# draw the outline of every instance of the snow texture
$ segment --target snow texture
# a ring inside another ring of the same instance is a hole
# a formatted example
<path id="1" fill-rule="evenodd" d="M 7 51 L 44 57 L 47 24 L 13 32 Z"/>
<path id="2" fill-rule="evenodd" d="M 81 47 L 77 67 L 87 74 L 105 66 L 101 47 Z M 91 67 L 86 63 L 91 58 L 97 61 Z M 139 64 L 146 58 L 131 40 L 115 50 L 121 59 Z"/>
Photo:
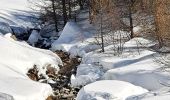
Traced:
<path id="1" fill-rule="evenodd" d="M 0 93 L 0 100 L 14 100 L 13 97 L 4 93 Z"/>
<path id="2" fill-rule="evenodd" d="M 96 81 L 99 79 L 100 79 L 100 78 L 104 73 L 103 74 L 102 69 L 99 68 L 101 67 L 95 66 L 93 64 L 93 66 L 89 64 L 82 64 L 78 66 L 77 72 L 76 76 L 72 75 L 71 78 L 71 84 L 75 87 L 83 86 Z"/>
<path id="3" fill-rule="evenodd" d="M 88 35 L 87 34 L 88 32 L 83 31 L 76 23 L 72 22 L 67 22 L 67 23 L 62 32 L 60 36 L 52 45 L 52 51 L 61 50 L 65 52 L 71 53 L 70 54 L 71 57 L 79 56 L 83 57 L 85 54 L 89 52 L 100 48 L 100 46 L 92 43 L 96 40 L 95 39 L 89 38 L 87 40 Z"/>
<path id="4" fill-rule="evenodd" d="M 147 90 L 142 88 L 138 86 L 133 86 L 135 85 L 126 82 L 113 80 L 108 80 L 106 81 L 99 81 L 89 84 L 82 88 L 78 94 L 78 95 L 76 99 L 77 100 L 127 100 L 125 99 L 131 96 L 138 95 L 148 92 Z"/>
<path id="5" fill-rule="evenodd" d="M 27 71 L 35 65 L 36 65 L 40 72 L 44 74 L 45 74 L 46 66 L 51 65 L 51 66 L 56 68 L 59 69 L 58 64 L 62 64 L 62 63 L 60 59 L 57 55 L 52 53 L 52 52 L 47 50 L 43 50 L 29 46 L 29 45 L 23 42 L 19 42 L 9 38 L 10 34 L 7 36 L 0 35 L 0 43 L 1 47 L 0 52 L 1 57 L 0 58 L 0 83 L 1 89 L 0 87 L 0 92 L 7 94 L 11 96 L 16 100 L 45 100 L 48 96 L 52 94 L 52 89 L 49 85 L 41 83 L 35 82 L 29 79 L 27 75 L 26 76 Z"/>
<path id="6" fill-rule="evenodd" d="M 31 34 L 28 39 L 28 43 L 29 43 L 33 46 L 37 43 L 39 38 L 40 38 L 40 34 L 37 30 L 33 30 Z"/>

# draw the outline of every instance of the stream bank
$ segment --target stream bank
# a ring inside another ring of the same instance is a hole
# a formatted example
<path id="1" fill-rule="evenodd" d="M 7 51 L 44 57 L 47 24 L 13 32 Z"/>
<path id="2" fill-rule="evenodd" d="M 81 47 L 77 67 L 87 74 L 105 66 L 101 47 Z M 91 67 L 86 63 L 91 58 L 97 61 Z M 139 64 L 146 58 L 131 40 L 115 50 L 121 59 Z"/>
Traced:
<path id="1" fill-rule="evenodd" d="M 72 74 L 76 74 L 77 67 L 81 62 L 81 58 L 78 56 L 74 58 L 70 58 L 69 56 L 71 56 L 66 52 L 60 51 L 56 51 L 55 54 L 57 54 L 61 59 L 63 63 L 63 66 L 59 66 L 60 68 L 61 69 L 57 72 L 56 73 L 56 69 L 50 66 L 51 65 L 47 66 L 46 71 L 46 75 L 50 78 L 48 79 L 46 79 L 46 77 L 41 74 L 39 74 L 38 68 L 34 65 L 32 69 L 29 70 L 27 74 L 29 78 L 35 81 L 36 81 L 49 84 L 52 87 L 53 91 L 53 95 L 48 97 L 46 100 L 75 100 L 77 94 L 79 90 L 78 88 L 73 88 L 71 85 L 70 78 Z M 54 82 L 48 82 L 48 81 L 49 79 Z"/>

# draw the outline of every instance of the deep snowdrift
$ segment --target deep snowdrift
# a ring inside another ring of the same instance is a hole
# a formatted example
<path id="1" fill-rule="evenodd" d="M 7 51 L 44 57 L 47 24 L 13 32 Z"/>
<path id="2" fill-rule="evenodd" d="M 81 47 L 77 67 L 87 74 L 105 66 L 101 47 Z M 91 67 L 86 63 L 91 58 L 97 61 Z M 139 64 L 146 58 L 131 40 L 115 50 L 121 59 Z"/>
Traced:
<path id="1" fill-rule="evenodd" d="M 53 67 L 58 68 L 58 64 L 62 64 L 62 63 L 59 57 L 51 52 L 52 51 L 43 50 L 32 47 L 25 43 L 15 41 L 11 39 L 7 36 L 5 37 L 1 35 L 0 36 L 0 47 L 1 45 L 0 54 L 0 83 L 1 89 L 0 87 L 0 92 L 8 94 L 12 96 L 16 100 L 43 100 L 52 93 L 52 90 L 50 86 L 49 85 L 35 82 L 29 79 L 26 74 L 28 70 L 34 66 L 35 65 L 37 66 L 41 73 L 45 74 L 46 66 L 50 65 Z"/>

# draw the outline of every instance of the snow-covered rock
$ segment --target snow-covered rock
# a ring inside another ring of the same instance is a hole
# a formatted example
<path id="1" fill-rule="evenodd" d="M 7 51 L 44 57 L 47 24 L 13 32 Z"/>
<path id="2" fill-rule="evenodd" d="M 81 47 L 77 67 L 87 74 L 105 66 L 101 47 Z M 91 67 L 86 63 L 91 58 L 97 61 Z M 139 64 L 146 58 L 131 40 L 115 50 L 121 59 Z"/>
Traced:
<path id="1" fill-rule="evenodd" d="M 58 65 L 63 63 L 62 62 L 61 59 L 55 54 L 50 51 L 46 50 L 44 50 L 32 47 L 25 43 L 12 40 L 3 36 L 4 35 L 0 35 L 0 43 L 1 47 L 0 52 L 1 57 L 0 58 L 0 83 L 1 89 L 0 87 L 0 92 L 11 95 L 15 100 L 45 100 L 48 96 L 52 94 L 52 89 L 49 85 L 36 82 L 30 80 L 26 74 L 29 69 L 36 65 L 40 72 L 40 73 L 45 74 L 46 70 L 46 67 L 49 65 L 58 69 L 59 69 Z"/>
<path id="2" fill-rule="evenodd" d="M 83 32 L 77 24 L 73 22 L 68 22 L 64 28 L 58 40 L 55 41 L 52 46 L 53 49 L 57 49 L 56 45 L 59 44 L 63 43 L 68 44 L 72 43 L 73 42 L 82 41 L 84 39 Z"/>
<path id="3" fill-rule="evenodd" d="M 2 22 L 0 22 L 0 33 L 4 34 L 8 33 L 12 33 L 12 31 L 9 25 L 9 24 Z"/>
<path id="4" fill-rule="evenodd" d="M 10 28 L 11 26 L 12 31 L 13 31 L 15 36 L 20 36 L 24 34 L 28 33 L 26 28 L 22 26 L 11 25 Z"/>
<path id="5" fill-rule="evenodd" d="M 39 37 L 40 39 L 40 34 L 37 30 L 33 30 L 31 33 L 31 34 L 28 39 L 28 43 L 29 43 L 34 46 L 38 41 Z"/>
<path id="6" fill-rule="evenodd" d="M 142 88 L 138 86 L 136 86 L 126 82 L 113 80 L 108 80 L 106 81 L 99 81 L 92 83 L 88 85 L 87 85 L 80 90 L 76 99 L 77 100 L 127 100 L 125 99 L 131 96 L 144 94 L 143 93 L 149 92 L 147 90 Z"/>
<path id="7" fill-rule="evenodd" d="M 101 71 L 103 70 L 99 68 L 101 67 L 99 67 L 94 65 L 86 64 L 82 64 L 78 66 L 77 71 L 76 77 L 72 75 L 71 80 L 71 82 L 72 86 L 76 87 L 83 86 L 96 81 L 101 78 L 101 76 L 105 73 Z"/>

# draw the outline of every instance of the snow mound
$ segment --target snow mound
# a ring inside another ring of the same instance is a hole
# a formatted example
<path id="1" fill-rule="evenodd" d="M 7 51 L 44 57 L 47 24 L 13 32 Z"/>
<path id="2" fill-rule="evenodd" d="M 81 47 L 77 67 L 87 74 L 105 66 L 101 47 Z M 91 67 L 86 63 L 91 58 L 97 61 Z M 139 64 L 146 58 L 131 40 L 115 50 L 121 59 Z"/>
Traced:
<path id="1" fill-rule="evenodd" d="M 137 86 L 135 86 L 129 83 L 121 81 L 111 80 L 112 81 L 106 80 L 108 81 L 99 81 L 92 83 L 88 85 L 87 85 L 80 90 L 76 99 L 77 100 L 127 100 L 125 99 L 131 96 L 138 95 L 148 92 L 147 90 Z"/>
<path id="2" fill-rule="evenodd" d="M 72 22 L 67 22 L 67 23 L 62 32 L 58 40 L 55 41 L 53 45 L 54 47 L 52 48 L 55 48 L 55 44 L 65 43 L 69 43 L 68 44 L 72 42 L 82 41 L 80 40 L 82 40 L 84 36 L 83 37 L 83 32 L 79 26 L 78 28 L 78 25 L 76 23 Z"/>
<path id="3" fill-rule="evenodd" d="M 0 52 L 1 57 L 0 58 L 0 83 L 1 89 L 0 87 L 0 92 L 8 94 L 12 96 L 16 100 L 43 100 L 47 98 L 51 93 L 52 95 L 52 89 L 49 85 L 35 82 L 29 79 L 27 75 L 26 76 L 27 71 L 35 65 L 36 65 L 40 72 L 40 73 L 45 74 L 46 68 L 49 65 L 58 69 L 59 69 L 58 65 L 62 65 L 62 61 L 61 60 L 57 55 L 52 53 L 51 51 L 45 50 L 40 49 L 32 47 L 27 44 L 23 42 L 14 41 L 14 40 L 8 38 L 1 35 L 0 36 L 0 43 L 1 47 Z"/>
<path id="4" fill-rule="evenodd" d="M 100 48 L 100 46 L 96 44 L 94 44 L 95 39 L 91 38 L 87 38 L 88 36 L 87 34 L 88 32 L 83 31 L 76 23 L 72 22 L 67 22 L 67 23 L 62 32 L 60 36 L 57 40 L 52 43 L 52 46 L 51 50 L 53 51 L 60 50 L 70 53 L 70 56 L 73 57 L 77 56 L 81 56 L 81 57 L 85 55 L 85 53 L 95 50 Z"/>
<path id="5" fill-rule="evenodd" d="M 29 43 L 34 46 L 38 41 L 38 40 L 40 37 L 40 35 L 38 31 L 37 30 L 33 30 L 31 34 L 28 39 L 28 43 Z"/>
<path id="6" fill-rule="evenodd" d="M 146 71 L 142 70 L 132 71 L 127 72 L 123 69 L 113 69 L 108 71 L 107 71 L 104 76 L 104 79 L 111 80 L 119 80 L 129 82 L 147 89 L 150 90 L 157 90 L 162 88 L 166 86 L 160 84 L 166 82 L 170 83 L 168 76 L 169 76 L 168 74 L 164 74 L 160 72 Z M 137 66 L 132 66 L 135 67 Z"/>
<path id="7" fill-rule="evenodd" d="M 76 77 L 72 75 L 71 80 L 71 82 L 72 86 L 76 87 L 83 86 L 96 81 L 101 78 L 101 77 L 104 73 L 102 72 L 102 68 L 101 70 L 98 66 L 94 66 L 93 64 L 93 66 L 89 64 L 82 64 L 78 66 L 77 71 Z"/>

